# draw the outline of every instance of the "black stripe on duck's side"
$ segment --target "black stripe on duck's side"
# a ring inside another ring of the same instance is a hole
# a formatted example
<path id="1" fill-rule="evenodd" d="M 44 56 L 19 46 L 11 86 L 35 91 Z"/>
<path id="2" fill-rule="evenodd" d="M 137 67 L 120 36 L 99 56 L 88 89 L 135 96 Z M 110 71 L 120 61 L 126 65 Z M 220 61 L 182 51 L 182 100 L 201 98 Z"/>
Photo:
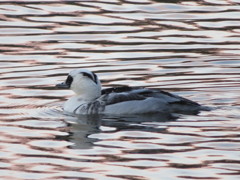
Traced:
<path id="1" fill-rule="evenodd" d="M 198 106 L 202 106 L 196 102 L 193 101 L 183 97 L 169 93 L 170 92 L 160 91 L 162 93 L 175 98 L 179 100 L 175 102 L 172 103 L 176 103 L 184 105 L 189 105 Z M 171 105 L 171 102 L 170 103 Z"/>

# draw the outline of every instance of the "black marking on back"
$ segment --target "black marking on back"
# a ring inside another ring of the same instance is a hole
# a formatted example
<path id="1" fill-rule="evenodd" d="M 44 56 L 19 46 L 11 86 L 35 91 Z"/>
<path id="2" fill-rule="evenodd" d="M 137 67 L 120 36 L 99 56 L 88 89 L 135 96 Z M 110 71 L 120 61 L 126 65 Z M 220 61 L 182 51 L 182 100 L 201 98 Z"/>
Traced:
<path id="1" fill-rule="evenodd" d="M 133 90 L 134 88 L 127 86 L 122 86 L 118 87 L 112 88 L 107 88 L 102 90 L 102 95 L 107 94 L 114 92 L 116 93 L 127 92 Z"/>
<path id="2" fill-rule="evenodd" d="M 80 72 L 84 75 L 82 76 L 85 76 L 89 78 L 97 84 L 97 77 L 95 73 L 91 73 L 94 75 L 92 75 L 86 72 Z"/>

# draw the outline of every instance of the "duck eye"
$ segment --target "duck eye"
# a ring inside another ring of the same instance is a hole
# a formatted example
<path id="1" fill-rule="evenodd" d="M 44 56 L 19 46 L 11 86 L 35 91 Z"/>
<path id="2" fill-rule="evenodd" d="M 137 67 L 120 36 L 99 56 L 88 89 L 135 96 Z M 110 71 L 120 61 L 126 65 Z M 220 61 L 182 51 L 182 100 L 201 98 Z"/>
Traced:
<path id="1" fill-rule="evenodd" d="M 67 78 L 65 83 L 70 87 L 72 83 L 73 79 L 72 76 L 69 75 Z"/>

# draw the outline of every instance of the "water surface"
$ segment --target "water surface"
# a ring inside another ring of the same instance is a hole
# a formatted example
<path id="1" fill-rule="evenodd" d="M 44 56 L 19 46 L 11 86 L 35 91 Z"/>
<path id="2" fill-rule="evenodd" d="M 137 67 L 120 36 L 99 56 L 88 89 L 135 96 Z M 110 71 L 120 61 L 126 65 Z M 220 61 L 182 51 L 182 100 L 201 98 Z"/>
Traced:
<path id="1" fill-rule="evenodd" d="M 53 1 L 28 1 L 0 1 L 0 113 L 0 159 L 0 179 L 91 179 L 114 180 L 127 179 L 131 180 L 188 179 L 240 179 L 240 145 L 239 140 L 240 92 L 240 44 L 240 0 L 170 1 L 131 0 Z M 108 117 L 104 116 L 74 117 L 63 115 L 62 105 L 73 93 L 66 90 L 57 90 L 54 86 L 65 79 L 68 72 L 76 68 L 86 68 L 98 73 L 104 87 L 122 85 L 141 86 L 166 90 L 215 108 L 212 112 L 201 112 L 198 116 L 182 115 L 176 119 L 163 116 L 132 116 Z"/>

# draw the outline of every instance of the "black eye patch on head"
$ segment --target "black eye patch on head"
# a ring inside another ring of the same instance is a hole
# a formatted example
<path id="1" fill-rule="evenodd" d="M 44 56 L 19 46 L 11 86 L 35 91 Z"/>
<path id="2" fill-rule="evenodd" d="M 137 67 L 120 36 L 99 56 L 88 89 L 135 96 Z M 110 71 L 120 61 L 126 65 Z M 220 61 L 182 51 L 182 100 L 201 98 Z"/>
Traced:
<path id="1" fill-rule="evenodd" d="M 88 73 L 85 72 L 82 72 L 83 76 L 85 76 L 89 78 L 97 84 L 97 77 L 96 74 L 92 73 L 92 75 Z M 93 76 L 92 76 L 93 75 Z"/>
<path id="2" fill-rule="evenodd" d="M 72 83 L 73 79 L 72 76 L 68 75 L 68 76 L 65 82 L 67 86 L 68 85 L 70 87 Z"/>

